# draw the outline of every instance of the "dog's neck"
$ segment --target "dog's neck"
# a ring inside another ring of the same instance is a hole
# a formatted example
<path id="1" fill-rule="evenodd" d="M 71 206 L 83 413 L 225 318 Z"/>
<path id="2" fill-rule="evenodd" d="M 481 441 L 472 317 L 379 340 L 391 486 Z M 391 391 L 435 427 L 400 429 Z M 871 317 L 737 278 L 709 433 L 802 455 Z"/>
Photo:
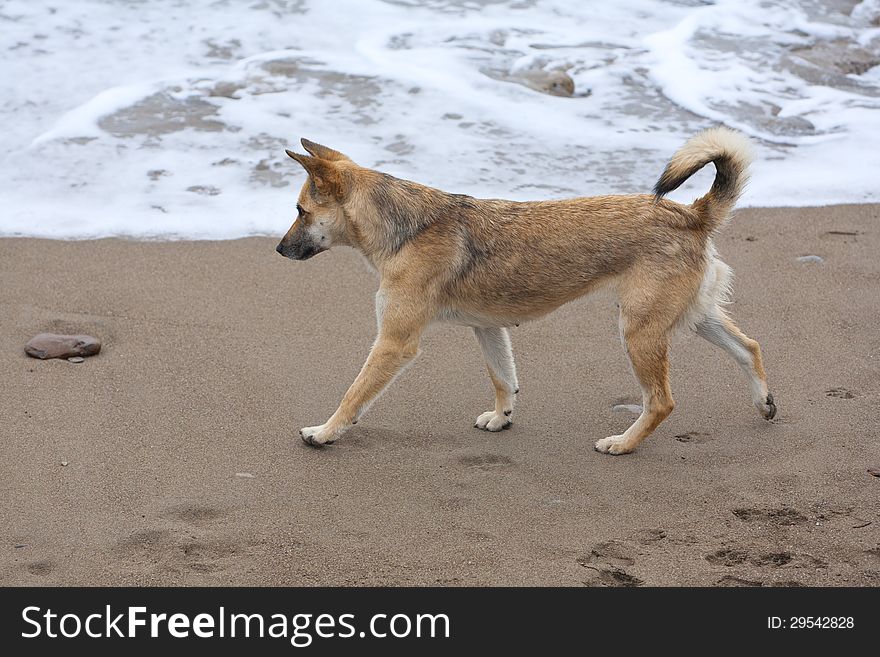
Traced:
<path id="1" fill-rule="evenodd" d="M 440 216 L 438 209 L 449 204 L 445 199 L 448 195 L 438 191 L 376 172 L 372 172 L 367 184 L 361 185 L 347 200 L 343 208 L 347 216 L 348 238 L 351 246 L 358 249 L 376 269 L 380 270 L 383 262 L 396 253 Z"/>

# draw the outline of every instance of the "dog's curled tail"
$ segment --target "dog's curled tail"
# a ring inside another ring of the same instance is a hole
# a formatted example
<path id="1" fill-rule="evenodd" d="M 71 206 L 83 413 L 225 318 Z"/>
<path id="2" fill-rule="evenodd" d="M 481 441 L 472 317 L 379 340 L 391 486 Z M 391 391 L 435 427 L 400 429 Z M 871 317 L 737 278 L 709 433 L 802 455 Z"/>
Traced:
<path id="1" fill-rule="evenodd" d="M 708 194 L 696 200 L 692 206 L 699 218 L 701 226 L 711 231 L 717 229 L 725 220 L 743 191 L 748 178 L 748 168 L 752 160 L 752 148 L 748 139 L 741 133 L 725 127 L 716 127 L 702 132 L 691 138 L 673 156 L 654 187 L 655 201 L 677 188 L 709 162 L 714 162 L 716 169 L 716 177 Z"/>

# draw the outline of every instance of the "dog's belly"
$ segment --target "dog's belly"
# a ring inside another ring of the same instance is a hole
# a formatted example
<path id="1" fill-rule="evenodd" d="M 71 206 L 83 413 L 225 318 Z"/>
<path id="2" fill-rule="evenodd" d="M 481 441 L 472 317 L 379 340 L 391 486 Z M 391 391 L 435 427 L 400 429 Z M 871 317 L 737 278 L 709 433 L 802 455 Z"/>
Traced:
<path id="1" fill-rule="evenodd" d="M 542 276 L 534 276 L 529 279 L 510 277 L 500 283 L 484 277 L 482 288 L 459 288 L 436 315 L 435 320 L 454 324 L 486 328 L 495 327 L 509 327 L 539 319 L 553 312 L 563 305 L 585 295 L 613 284 L 615 276 L 607 276 L 594 278 L 576 277 L 566 280 L 561 276 L 554 281 Z"/>
<path id="2" fill-rule="evenodd" d="M 464 326 L 484 328 L 505 327 L 517 326 L 524 319 L 518 317 L 508 316 L 496 316 L 484 313 L 469 311 L 454 308 L 444 307 L 438 312 L 434 319 L 435 322 L 447 323 Z"/>

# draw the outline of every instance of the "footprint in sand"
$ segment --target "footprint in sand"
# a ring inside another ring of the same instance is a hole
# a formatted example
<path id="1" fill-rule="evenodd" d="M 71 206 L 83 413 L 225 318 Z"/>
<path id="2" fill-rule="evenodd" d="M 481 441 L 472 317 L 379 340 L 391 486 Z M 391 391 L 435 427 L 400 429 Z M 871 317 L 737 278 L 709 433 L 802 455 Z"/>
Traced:
<path id="1" fill-rule="evenodd" d="M 716 586 L 723 587 L 757 587 L 768 586 L 765 582 L 758 580 L 751 580 L 730 575 L 726 575 L 716 582 Z M 786 581 L 771 582 L 769 586 L 776 587 L 801 587 L 805 584 L 795 580 L 784 580 Z"/>
<path id="2" fill-rule="evenodd" d="M 221 507 L 197 502 L 184 502 L 165 507 L 159 514 L 166 526 L 141 529 L 119 539 L 111 551 L 115 557 L 130 567 L 140 571 L 145 569 L 165 574 L 191 573 L 196 575 L 223 572 L 234 566 L 241 556 L 253 552 L 260 542 L 217 535 L 216 524 L 230 513 Z"/>
<path id="3" fill-rule="evenodd" d="M 709 554 L 704 557 L 710 564 L 728 567 L 740 565 L 747 563 L 760 567 L 780 567 L 790 563 L 795 556 L 788 552 L 759 553 L 751 550 L 733 547 L 734 548 L 723 548 Z"/>
<path id="4" fill-rule="evenodd" d="M 248 541 L 242 542 L 226 537 L 215 537 L 193 536 L 191 531 L 183 532 L 161 529 L 147 529 L 137 531 L 130 535 L 119 540 L 113 549 L 114 554 L 121 560 L 139 568 L 147 566 L 162 572 L 170 573 L 189 572 L 199 574 L 206 574 L 226 570 L 238 556 L 250 553 L 258 543 Z"/>
<path id="5" fill-rule="evenodd" d="M 726 567 L 738 565 L 748 562 L 749 554 L 747 551 L 733 548 L 722 548 L 704 556 L 705 560 L 714 565 L 726 566 Z"/>
<path id="6" fill-rule="evenodd" d="M 630 574 L 619 568 L 613 567 L 609 568 L 596 568 L 597 574 L 596 578 L 591 582 L 584 582 L 590 586 L 621 587 L 636 587 L 640 586 L 644 583 L 641 579 Z"/>
<path id="7" fill-rule="evenodd" d="M 676 441 L 684 443 L 694 443 L 699 444 L 707 442 L 711 440 L 711 434 L 705 432 L 695 431 L 691 431 L 681 434 L 675 435 Z"/>
<path id="8" fill-rule="evenodd" d="M 632 566 L 635 562 L 633 551 L 626 546 L 622 542 L 612 540 L 607 542 L 599 543 L 594 546 L 589 554 L 583 557 L 578 560 L 581 565 L 589 563 L 602 563 L 607 565 L 622 566 Z"/>
<path id="9" fill-rule="evenodd" d="M 825 391 L 826 396 L 835 398 L 844 399 L 851 399 L 855 397 L 855 393 L 848 389 L 841 387 L 834 387 L 836 388 L 831 388 Z"/>
<path id="10" fill-rule="evenodd" d="M 723 587 L 760 587 L 764 585 L 762 581 L 754 580 L 750 580 L 730 575 L 725 575 L 716 582 L 716 586 Z"/>
<path id="11" fill-rule="evenodd" d="M 791 526 L 806 523 L 808 520 L 806 516 L 794 509 L 784 507 L 777 509 L 738 508 L 731 512 L 741 520 L 748 523 L 762 522 L 780 526 Z"/>
<path id="12" fill-rule="evenodd" d="M 647 529 L 638 531 L 630 536 L 630 540 L 646 546 L 655 544 L 667 537 L 666 531 L 658 528 L 659 529 Z"/>
<path id="13" fill-rule="evenodd" d="M 470 455 L 462 456 L 457 460 L 459 464 L 469 468 L 487 471 L 501 469 L 513 465 L 514 461 L 506 456 L 493 454 L 480 454 L 476 455 Z"/>
<path id="14" fill-rule="evenodd" d="M 191 540 L 178 545 L 173 560 L 178 567 L 200 573 L 208 573 L 224 569 L 223 561 L 234 557 L 247 551 L 248 545 L 239 545 L 235 540 L 225 539 L 197 540 Z"/>
<path id="15" fill-rule="evenodd" d="M 589 553 L 577 559 L 578 564 L 595 572 L 593 579 L 583 583 L 590 586 L 625 587 L 635 587 L 644 584 L 643 580 L 627 572 L 625 568 L 635 564 L 635 554 L 633 550 L 621 542 L 613 540 L 596 544 Z"/>
<path id="16" fill-rule="evenodd" d="M 55 566 L 54 562 L 50 560 L 43 560 L 39 561 L 33 562 L 26 566 L 26 569 L 30 574 L 38 576 L 45 576 L 49 574 L 54 570 Z"/>
<path id="17" fill-rule="evenodd" d="M 797 554 L 787 551 L 766 551 L 743 546 L 727 546 L 719 549 L 711 553 L 704 555 L 704 559 L 713 565 L 731 567 L 747 564 L 761 568 L 778 568 L 791 564 L 797 567 L 802 567 L 812 569 L 823 568 L 827 566 L 827 562 L 808 554 Z"/>
<path id="18" fill-rule="evenodd" d="M 134 556 L 159 551 L 171 543 L 170 534 L 167 530 L 146 529 L 137 531 L 126 537 L 118 541 L 113 550 L 124 556 Z"/>
<path id="19" fill-rule="evenodd" d="M 751 562 L 756 566 L 761 567 L 765 566 L 780 567 L 790 563 L 795 558 L 791 553 L 783 551 L 784 552 L 772 552 L 772 553 L 756 555 L 751 558 Z"/>

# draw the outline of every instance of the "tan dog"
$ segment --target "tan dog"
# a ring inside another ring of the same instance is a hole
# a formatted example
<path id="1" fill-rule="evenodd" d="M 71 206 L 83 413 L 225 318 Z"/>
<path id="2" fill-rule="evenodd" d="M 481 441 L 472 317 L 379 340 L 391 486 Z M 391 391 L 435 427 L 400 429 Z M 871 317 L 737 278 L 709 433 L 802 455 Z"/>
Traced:
<path id="1" fill-rule="evenodd" d="M 495 408 L 478 416 L 475 427 L 496 432 L 510 425 L 518 385 L 507 327 L 542 316 L 604 284 L 615 287 L 619 296 L 621 338 L 644 396 L 642 414 L 623 434 L 600 439 L 594 448 L 609 455 L 631 452 L 672 412 L 674 405 L 668 381 L 667 351 L 671 332 L 680 325 L 690 326 L 701 336 L 728 352 L 741 366 L 750 380 L 752 401 L 764 418 L 772 419 L 777 411 L 766 383 L 759 345 L 736 328 L 723 309 L 732 275 L 728 266 L 717 258 L 711 237 L 721 227 L 745 186 L 751 147 L 744 136 L 723 127 L 697 134 L 674 155 L 650 196 L 604 196 L 554 201 L 520 202 L 481 199 L 451 194 L 360 167 L 342 153 L 302 139 L 309 156 L 286 152 L 304 167 L 309 177 L 299 194 L 298 217 L 276 249 L 293 260 L 305 260 L 338 244 L 357 248 L 381 277 L 375 305 L 379 332 L 366 362 L 336 411 L 324 424 L 299 430 L 303 440 L 314 447 L 332 443 L 357 420 L 404 366 L 418 356 L 420 335 L 431 322 L 442 321 L 473 327 L 495 388 Z M 710 192 L 689 207 L 661 198 L 711 161 L 718 171 Z"/>

